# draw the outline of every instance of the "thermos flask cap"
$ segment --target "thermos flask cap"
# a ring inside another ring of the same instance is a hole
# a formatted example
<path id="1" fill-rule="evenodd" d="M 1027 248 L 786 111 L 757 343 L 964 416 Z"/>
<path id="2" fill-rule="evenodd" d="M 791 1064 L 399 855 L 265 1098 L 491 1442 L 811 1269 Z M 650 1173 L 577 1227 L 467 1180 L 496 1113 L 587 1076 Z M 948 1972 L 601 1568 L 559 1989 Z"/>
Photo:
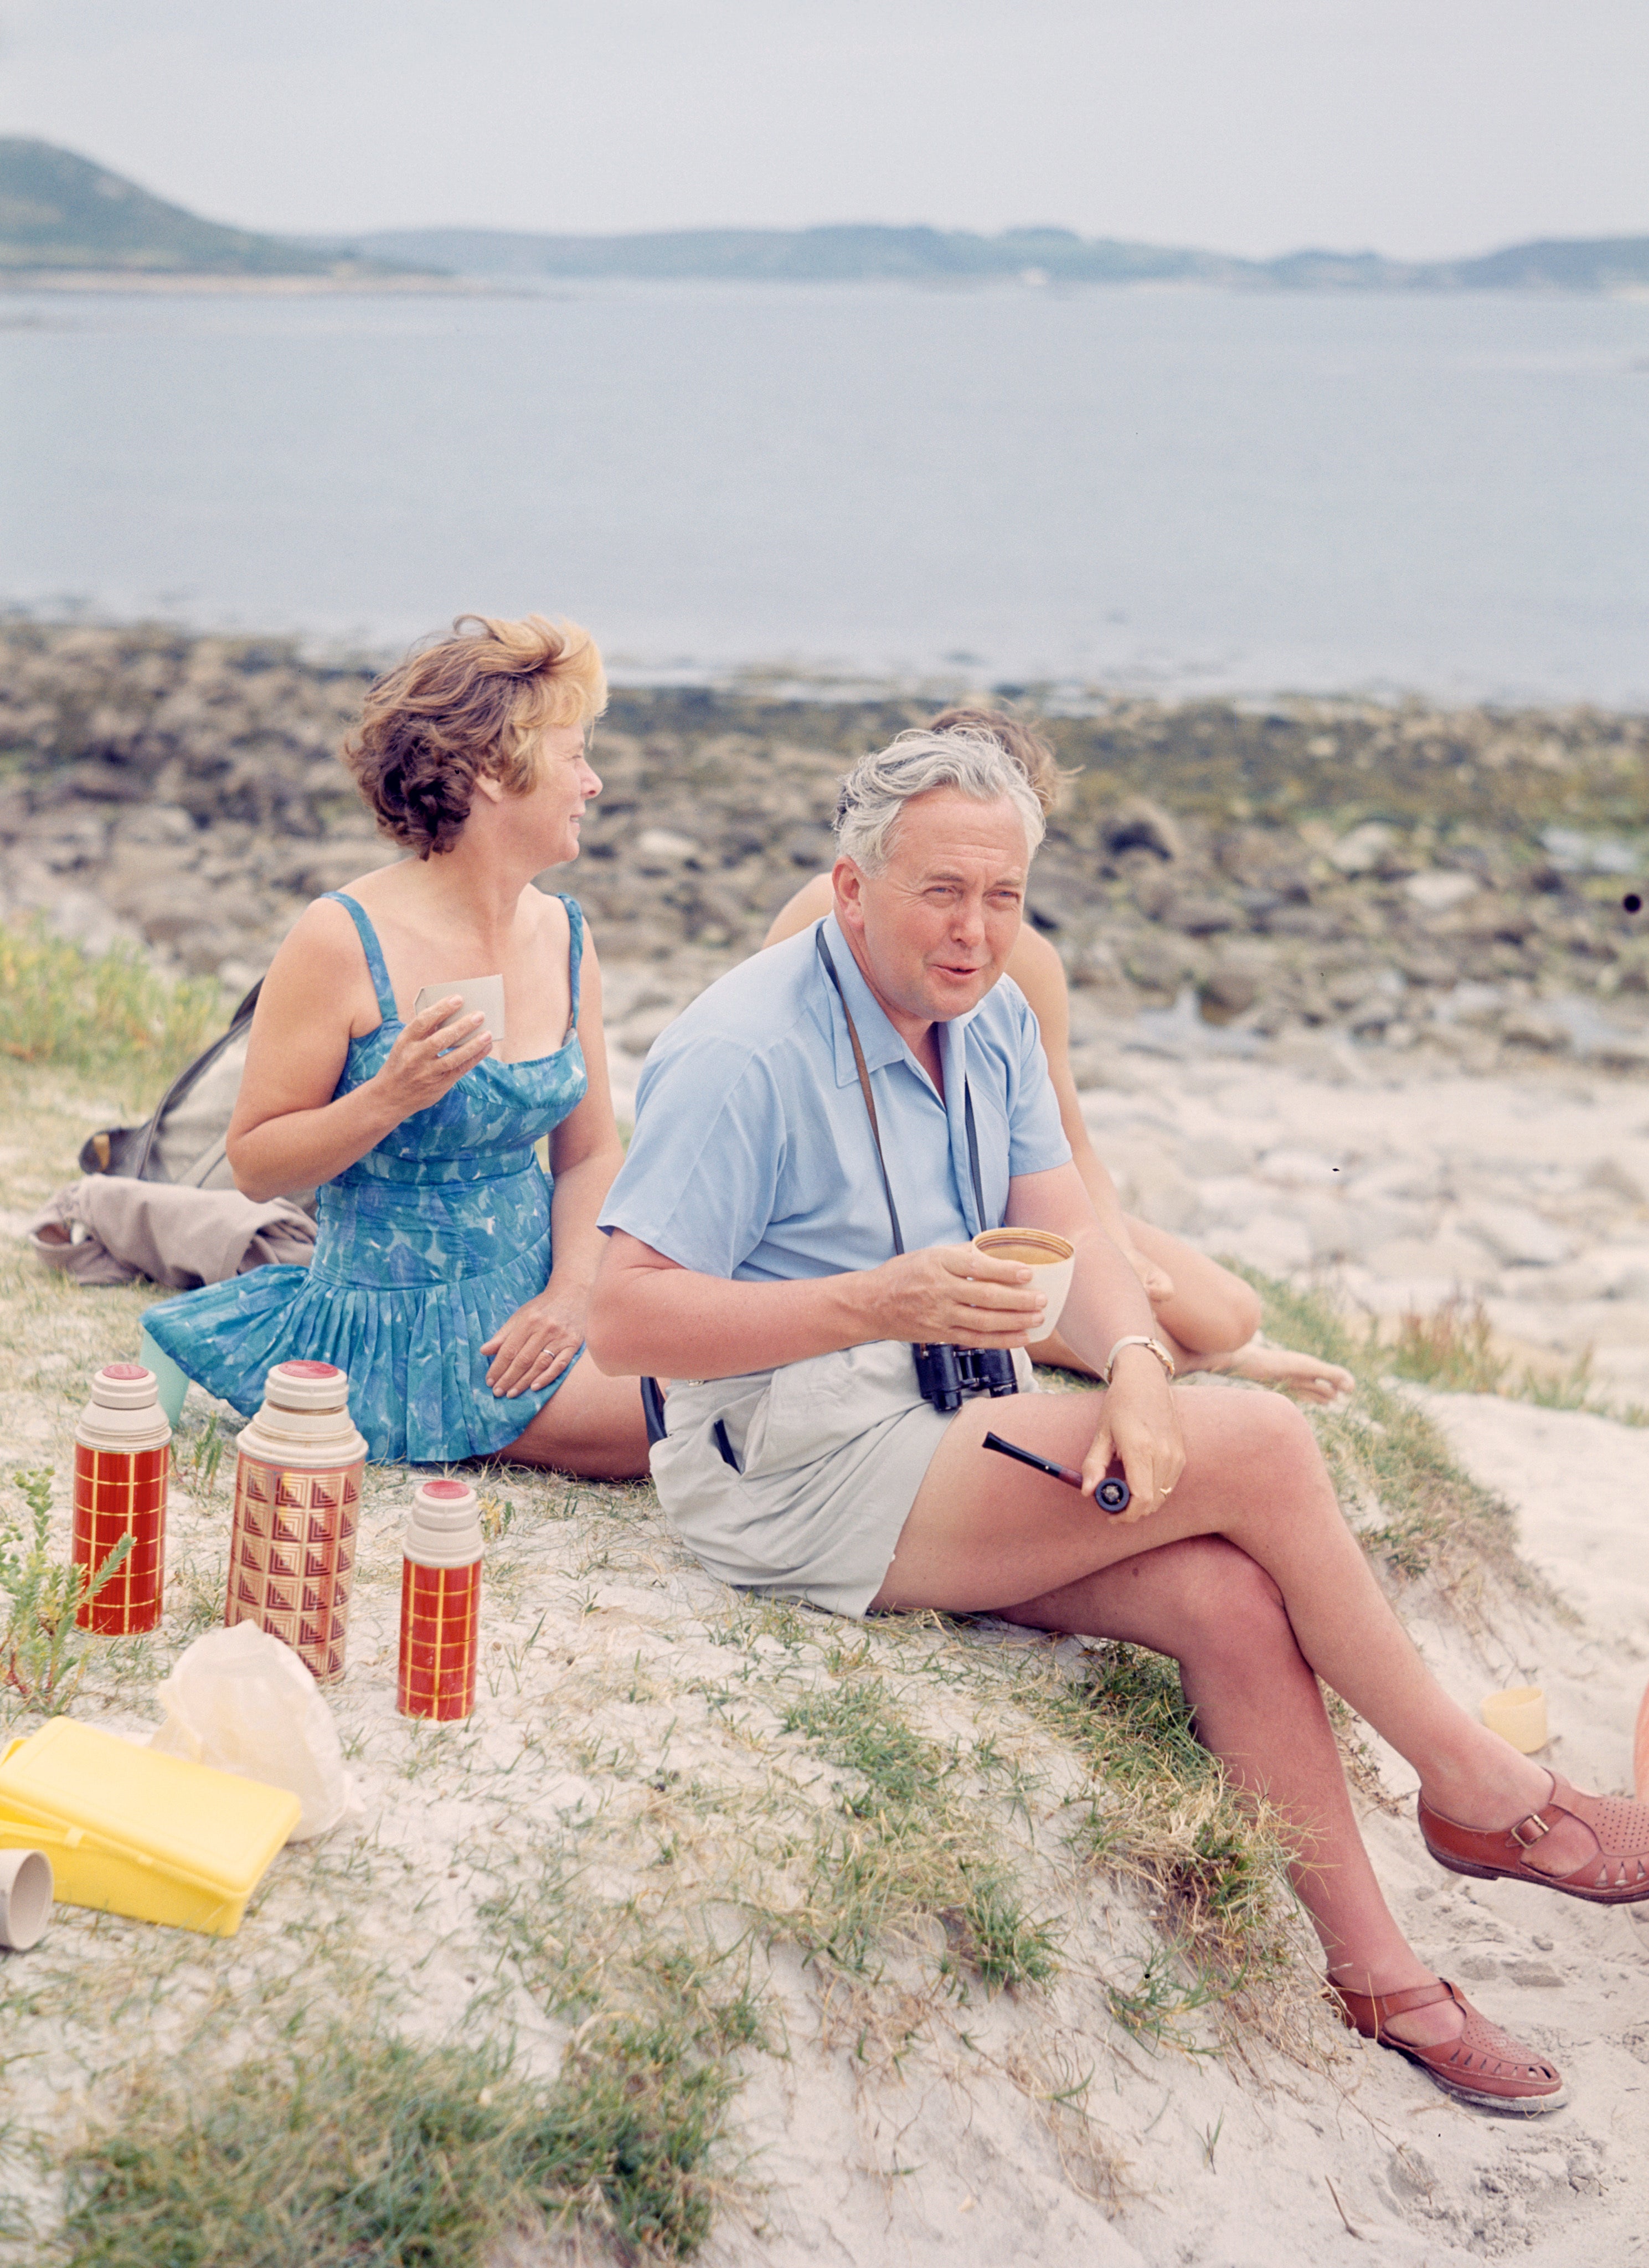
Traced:
<path id="1" fill-rule="evenodd" d="M 157 1401 L 158 1382 L 154 1373 L 139 1363 L 121 1362 L 106 1366 L 95 1373 L 92 1381 L 91 1398 L 99 1406 L 115 1409 L 141 1409 Z"/>
<path id="2" fill-rule="evenodd" d="M 406 1557 L 422 1565 L 453 1566 L 467 1565 L 482 1556 L 483 1548 L 479 1501 L 475 1491 L 460 1480 L 438 1479 L 423 1484 L 414 1495 L 408 1516 L 404 1548 Z"/>
<path id="3" fill-rule="evenodd" d="M 315 1360 L 291 1359 L 272 1366 L 266 1377 L 266 1397 L 281 1407 L 298 1411 L 326 1411 L 342 1409 L 348 1400 L 348 1375 L 336 1366 Z"/>

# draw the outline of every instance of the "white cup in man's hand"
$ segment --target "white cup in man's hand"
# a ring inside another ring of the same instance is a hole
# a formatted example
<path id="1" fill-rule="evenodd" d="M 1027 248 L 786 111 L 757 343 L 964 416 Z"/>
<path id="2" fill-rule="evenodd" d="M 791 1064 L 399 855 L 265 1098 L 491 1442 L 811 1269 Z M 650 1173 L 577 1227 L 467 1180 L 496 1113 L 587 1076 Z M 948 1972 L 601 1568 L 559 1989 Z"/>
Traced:
<path id="1" fill-rule="evenodd" d="M 997 1260 L 1024 1264 L 1033 1270 L 1031 1289 L 1042 1294 L 1047 1303 L 1041 1319 L 1027 1336 L 1027 1345 L 1038 1344 L 1054 1334 L 1074 1277 L 1074 1245 L 1058 1233 L 1036 1229 L 1004 1227 L 982 1233 L 971 1241 L 975 1249 Z"/>

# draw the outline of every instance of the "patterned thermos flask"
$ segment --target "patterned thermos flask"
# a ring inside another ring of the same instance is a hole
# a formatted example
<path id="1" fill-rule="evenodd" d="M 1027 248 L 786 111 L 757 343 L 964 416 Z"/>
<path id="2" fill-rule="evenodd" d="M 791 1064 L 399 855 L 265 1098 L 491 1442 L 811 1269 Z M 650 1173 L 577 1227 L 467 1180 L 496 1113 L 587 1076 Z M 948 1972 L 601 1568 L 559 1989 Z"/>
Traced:
<path id="1" fill-rule="evenodd" d="M 153 1631 L 159 1624 L 163 1601 L 165 1535 L 171 1428 L 158 1404 L 155 1373 L 134 1362 L 104 1366 L 92 1380 L 92 1396 L 76 1428 L 72 1539 L 73 1565 L 89 1573 L 96 1572 L 124 1535 L 132 1539 L 129 1553 L 95 1595 L 76 1615 L 78 1626 L 107 1636 Z"/>
<path id="2" fill-rule="evenodd" d="M 405 1531 L 397 1701 L 401 1714 L 449 1721 L 467 1718 L 475 1705 L 479 1653 L 479 1623 L 482 1541 L 478 1501 L 474 1491 L 460 1481 L 442 1479 L 423 1484 L 413 1498 Z"/>
<path id="3" fill-rule="evenodd" d="M 348 1376 L 328 1363 L 299 1359 L 275 1364 L 267 1374 L 264 1404 L 239 1437 L 225 1623 L 228 1627 L 247 1619 L 290 1645 L 321 1683 L 336 1681 L 344 1670 L 348 1616 L 366 1445 L 348 1415 Z"/>

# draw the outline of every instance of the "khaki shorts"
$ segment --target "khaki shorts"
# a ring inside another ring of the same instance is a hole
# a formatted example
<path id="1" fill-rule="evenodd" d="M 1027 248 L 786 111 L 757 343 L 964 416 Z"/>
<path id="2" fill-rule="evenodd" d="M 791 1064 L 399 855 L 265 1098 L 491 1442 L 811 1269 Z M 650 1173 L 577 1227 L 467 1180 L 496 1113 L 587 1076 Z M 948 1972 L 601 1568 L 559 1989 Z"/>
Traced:
<path id="1" fill-rule="evenodd" d="M 874 1342 L 780 1367 L 714 1381 L 675 1382 L 666 1401 L 666 1437 L 652 1449 L 651 1469 L 667 1521 L 710 1572 L 732 1585 L 801 1599 L 838 1614 L 862 1616 L 881 1587 L 904 1523 L 950 1418 L 927 1403 L 917 1392 L 912 1349 L 904 1342 Z M 1034 1390 L 1031 1364 L 1022 1353 L 1014 1358 L 1021 1391 Z M 725 1461 L 715 1432 L 720 1420 L 738 1469 Z"/>

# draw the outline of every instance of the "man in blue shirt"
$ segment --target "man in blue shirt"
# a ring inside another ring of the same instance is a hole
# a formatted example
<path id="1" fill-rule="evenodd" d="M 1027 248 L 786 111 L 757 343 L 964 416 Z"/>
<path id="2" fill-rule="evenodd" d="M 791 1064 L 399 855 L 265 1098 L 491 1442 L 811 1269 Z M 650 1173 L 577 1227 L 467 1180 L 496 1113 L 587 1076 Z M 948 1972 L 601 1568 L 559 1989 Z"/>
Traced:
<path id="1" fill-rule="evenodd" d="M 1297 1888 L 1322 1939 L 1346 2021 L 1410 2054 L 1460 2100 L 1537 2109 L 1560 2099 L 1557 2072 L 1474 2012 L 1410 1950 L 1384 1903 L 1357 1829 L 1316 1678 L 1334 1685 L 1419 1771 L 1432 1834 L 1499 1851 L 1577 1896 L 1604 1830 L 1557 1799 L 1550 1777 L 1453 1705 L 1427 1672 L 1380 1593 L 1338 1507 L 1307 1422 L 1280 1397 L 1209 1382 L 1178 1396 L 1137 1277 L 1100 1226 L 1064 1141 L 1033 1019 L 1003 972 L 1042 821 L 1024 776 L 989 738 L 914 733 L 854 767 L 841 792 L 833 917 L 720 979 L 656 1043 L 639 1089 L 636 1135 L 601 1219 L 611 1238 L 590 1307 L 588 1347 L 601 1369 L 674 1380 L 652 1465 L 665 1513 L 707 1567 L 727 1580 L 848 1612 L 931 1608 L 1139 1642 L 1177 1658 L 1200 1735 L 1240 1784 L 1264 1794 L 1298 1837 Z M 912 1345 L 1020 1351 L 1044 1307 L 1031 1268 L 980 1253 L 971 1237 L 1000 1220 L 1068 1237 L 1077 1263 L 1060 1329 L 1107 1390 L 968 1401 L 949 1415 L 923 1398 Z M 982 1452 L 988 1428 L 1083 1476 L 1081 1488 Z M 1120 1458 L 1133 1497 L 1120 1517 L 1101 1512 L 1093 1490 Z M 1631 1829 L 1649 1854 L 1649 1811 Z"/>
<path id="2" fill-rule="evenodd" d="M 922 1398 L 910 1342 L 1014 1350 L 1040 1317 L 1031 1268 L 982 1256 L 969 1240 L 1001 1222 L 1060 1232 L 1078 1247 L 1078 1271 L 1063 1319 L 1105 1366 L 1122 1339 L 1094 1478 L 1122 1445 L 1145 1510 L 1182 1462 L 1163 1351 L 1137 1277 L 1099 1226 L 1064 1139 L 1034 1020 L 1016 985 L 997 981 L 1021 915 L 1029 847 L 1042 834 L 1041 809 L 1020 771 L 990 740 L 950 734 L 909 736 L 883 760 L 898 785 L 971 765 L 967 787 L 939 784 L 910 805 L 864 764 L 843 833 L 865 862 L 842 861 L 837 911 L 820 926 L 737 968 L 695 1003 L 654 1044 L 638 1091 L 636 1134 L 601 1217 L 615 1241 L 602 1273 L 603 1301 L 620 1283 L 678 1306 L 693 1331 L 667 1371 L 702 1381 L 675 1392 L 652 1466 L 668 1515 L 709 1567 L 729 1580 L 786 1590 L 843 1611 L 861 1613 L 879 1594 L 906 1518 L 948 1423 Z M 809 1455 L 790 1455 L 790 1409 L 801 1412 Z M 823 1428 L 821 1400 L 834 1398 L 841 1425 Z"/>

